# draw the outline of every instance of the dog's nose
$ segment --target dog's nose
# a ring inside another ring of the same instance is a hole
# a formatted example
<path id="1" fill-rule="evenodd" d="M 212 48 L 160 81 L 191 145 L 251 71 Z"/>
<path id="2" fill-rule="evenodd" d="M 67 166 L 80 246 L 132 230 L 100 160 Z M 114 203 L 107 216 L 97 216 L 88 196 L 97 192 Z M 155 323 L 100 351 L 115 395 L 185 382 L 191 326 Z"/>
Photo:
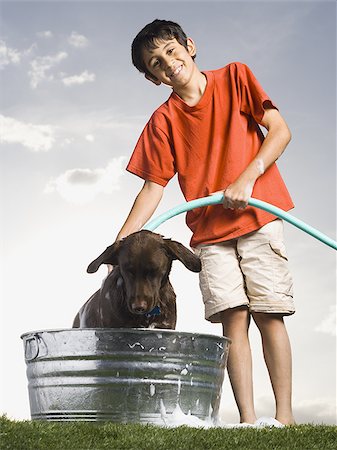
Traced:
<path id="1" fill-rule="evenodd" d="M 136 308 L 132 310 L 135 312 L 133 313 L 138 314 L 144 314 L 146 310 L 143 308 Z"/>
<path id="2" fill-rule="evenodd" d="M 148 308 L 147 302 L 142 300 L 138 300 L 138 301 L 132 303 L 131 307 L 133 312 L 136 314 L 143 314 L 147 312 L 147 308 Z"/>

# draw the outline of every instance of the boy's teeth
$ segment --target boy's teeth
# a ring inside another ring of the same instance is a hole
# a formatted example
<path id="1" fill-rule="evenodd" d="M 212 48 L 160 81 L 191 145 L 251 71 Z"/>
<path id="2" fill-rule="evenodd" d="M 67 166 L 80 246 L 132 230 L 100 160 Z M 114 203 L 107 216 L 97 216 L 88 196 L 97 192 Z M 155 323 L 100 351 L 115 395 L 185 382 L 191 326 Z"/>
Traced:
<path id="1" fill-rule="evenodd" d="M 181 70 L 182 66 L 179 66 L 173 71 L 171 76 L 174 76 L 178 74 Z"/>

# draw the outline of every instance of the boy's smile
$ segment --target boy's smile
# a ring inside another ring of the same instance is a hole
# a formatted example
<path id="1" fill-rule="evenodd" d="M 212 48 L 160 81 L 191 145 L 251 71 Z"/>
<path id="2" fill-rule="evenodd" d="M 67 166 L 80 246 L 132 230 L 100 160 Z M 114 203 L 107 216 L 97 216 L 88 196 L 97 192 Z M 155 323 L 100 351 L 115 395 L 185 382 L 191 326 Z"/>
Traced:
<path id="1" fill-rule="evenodd" d="M 181 71 L 183 66 L 181 65 L 180 64 L 177 68 L 172 71 L 171 75 L 169 75 L 171 79 L 177 76 Z"/>

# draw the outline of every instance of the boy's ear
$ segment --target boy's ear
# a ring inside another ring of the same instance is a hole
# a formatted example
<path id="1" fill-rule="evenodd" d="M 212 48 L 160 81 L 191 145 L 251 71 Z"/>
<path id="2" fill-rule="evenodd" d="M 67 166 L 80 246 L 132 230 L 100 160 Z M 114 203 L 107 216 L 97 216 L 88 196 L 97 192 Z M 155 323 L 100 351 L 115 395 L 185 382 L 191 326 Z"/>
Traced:
<path id="1" fill-rule="evenodd" d="M 151 75 L 151 76 L 145 73 L 145 78 L 153 83 L 158 86 L 162 83 L 155 77 Z"/>
<path id="2" fill-rule="evenodd" d="M 192 57 L 196 55 L 196 46 L 194 42 L 191 38 L 187 38 L 187 46 L 190 56 L 192 56 Z"/>

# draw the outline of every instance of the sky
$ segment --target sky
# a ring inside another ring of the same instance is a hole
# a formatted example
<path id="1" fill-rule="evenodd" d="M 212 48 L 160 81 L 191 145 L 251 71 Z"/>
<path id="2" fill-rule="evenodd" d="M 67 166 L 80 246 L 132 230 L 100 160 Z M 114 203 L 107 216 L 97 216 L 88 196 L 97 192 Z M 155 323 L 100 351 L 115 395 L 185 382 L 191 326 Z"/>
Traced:
<path id="1" fill-rule="evenodd" d="M 336 235 L 336 8 L 335 1 L 297 1 L 180 2 L 48 1 L 2 1 L 0 38 L 1 116 L 0 140 L 1 200 L 1 371 L 0 412 L 16 419 L 30 419 L 26 372 L 21 334 L 29 331 L 70 328 L 77 311 L 99 286 L 106 275 L 106 267 L 91 275 L 86 273 L 86 266 L 114 241 L 143 182 L 124 170 L 143 127 L 153 112 L 171 94 L 167 86 L 156 87 L 145 79 L 131 64 L 130 48 L 133 38 L 144 25 L 157 18 L 177 21 L 197 44 L 197 64 L 200 70 L 216 69 L 234 61 L 246 62 L 279 109 L 292 131 L 292 140 L 278 164 L 295 204 L 292 214 L 334 239 Z M 336 423 L 336 258 L 333 250 L 289 224 L 285 224 L 286 242 L 295 285 L 296 314 L 286 319 L 293 352 L 293 402 L 297 423 Z M 221 335 L 221 325 L 205 322 L 197 275 L 189 272 L 179 262 L 175 262 L 170 278 L 177 295 L 178 318 L 177 329 L 181 331 Z M 263 359 L 259 334 L 252 323 L 250 334 L 253 355 L 255 399 L 257 416 L 274 416 L 273 396 Z M 191 234 L 181 215 L 163 224 L 157 231 L 188 246 Z M 238 415 L 227 375 L 223 389 L 221 412 L 224 421 L 238 422 Z M 165 189 L 165 195 L 154 216 L 184 202 L 175 177 Z"/>

